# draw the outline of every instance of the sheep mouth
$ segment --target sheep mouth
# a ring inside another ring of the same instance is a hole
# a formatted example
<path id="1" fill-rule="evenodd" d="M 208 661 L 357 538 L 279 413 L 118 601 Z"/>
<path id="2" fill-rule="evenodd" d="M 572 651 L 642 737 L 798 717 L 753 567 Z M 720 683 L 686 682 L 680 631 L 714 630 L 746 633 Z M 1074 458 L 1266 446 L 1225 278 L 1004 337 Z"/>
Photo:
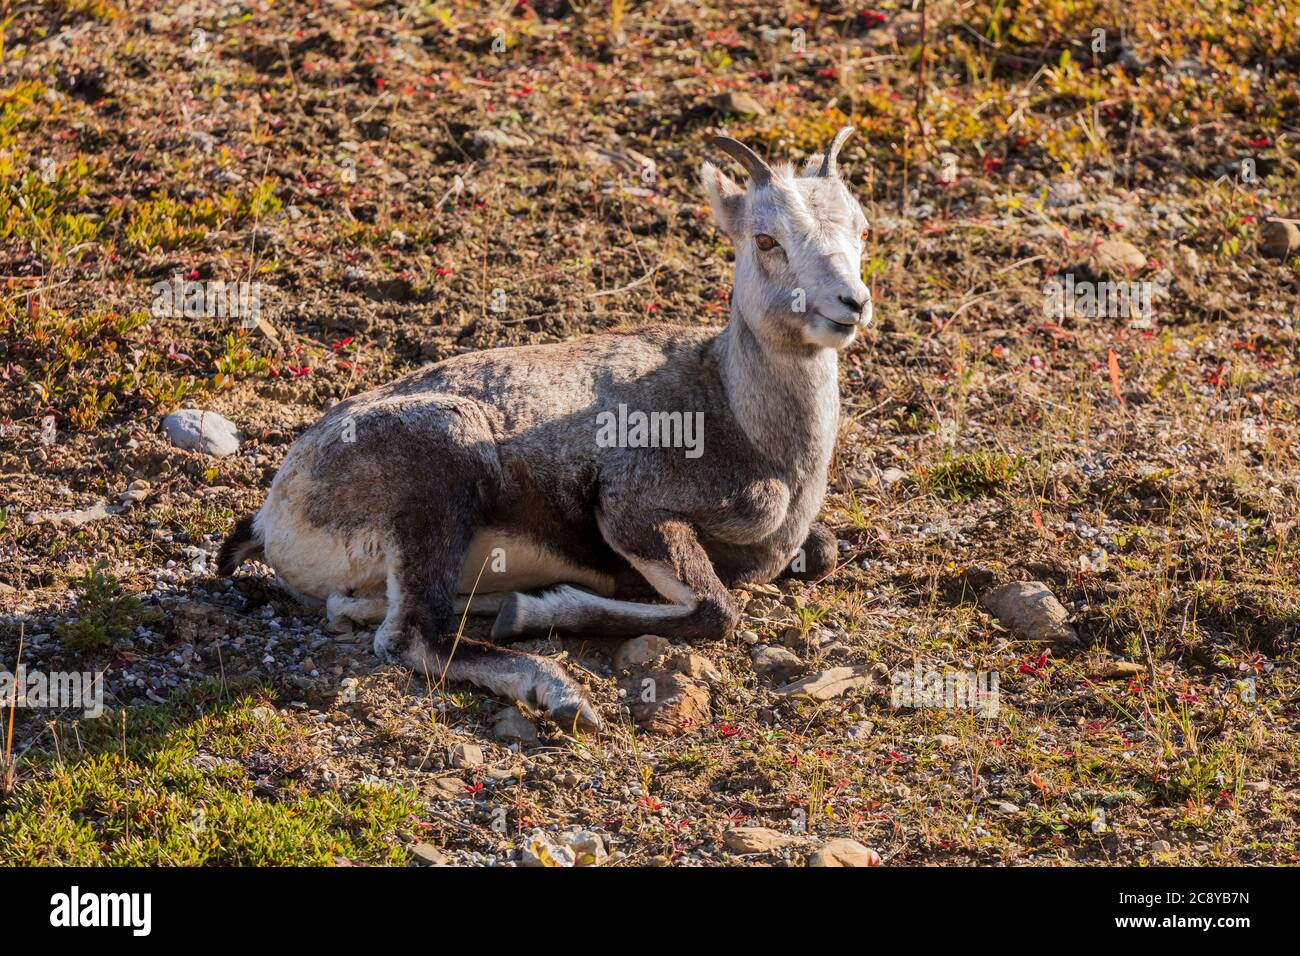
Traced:
<path id="1" fill-rule="evenodd" d="M 832 318 L 817 310 L 816 315 L 817 315 L 833 325 L 843 329 L 856 329 L 857 325 L 856 321 L 843 322 Z"/>

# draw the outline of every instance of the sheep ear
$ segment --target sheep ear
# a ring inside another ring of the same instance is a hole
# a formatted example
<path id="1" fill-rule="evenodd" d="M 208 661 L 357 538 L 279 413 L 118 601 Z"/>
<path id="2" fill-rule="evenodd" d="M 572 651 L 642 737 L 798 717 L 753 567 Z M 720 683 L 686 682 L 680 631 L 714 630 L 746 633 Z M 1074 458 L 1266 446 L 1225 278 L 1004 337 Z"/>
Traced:
<path id="1" fill-rule="evenodd" d="M 714 221 L 728 234 L 734 236 L 739 226 L 744 194 L 745 190 L 713 163 L 705 161 L 700 168 L 700 178 L 709 201 Z"/>

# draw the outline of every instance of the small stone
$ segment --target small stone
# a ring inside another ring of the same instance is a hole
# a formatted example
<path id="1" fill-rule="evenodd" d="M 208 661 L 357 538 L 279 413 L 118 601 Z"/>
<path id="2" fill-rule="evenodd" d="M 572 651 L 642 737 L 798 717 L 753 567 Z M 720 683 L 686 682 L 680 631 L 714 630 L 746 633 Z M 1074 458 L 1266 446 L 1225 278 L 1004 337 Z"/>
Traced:
<path id="1" fill-rule="evenodd" d="M 1155 841 L 1150 848 L 1153 855 L 1160 855 L 1168 853 L 1173 850 L 1172 844 L 1168 841 L 1161 839 Z"/>
<path id="2" fill-rule="evenodd" d="M 1006 801 L 995 801 L 989 805 L 994 811 L 1002 815 L 1012 815 L 1020 812 L 1020 808 L 1016 804 Z"/>
<path id="3" fill-rule="evenodd" d="M 617 650 L 613 657 L 613 666 L 619 670 L 624 670 L 640 664 L 645 664 L 655 660 L 667 652 L 671 647 L 671 643 L 667 638 L 651 635 L 645 635 L 625 641 Z"/>
<path id="4" fill-rule="evenodd" d="M 729 91 L 718 95 L 713 98 L 713 105 L 719 112 L 729 115 L 745 115 L 762 116 L 767 112 L 765 107 L 750 94 L 739 91 Z"/>
<path id="5" fill-rule="evenodd" d="M 844 485 L 853 490 L 863 490 L 871 488 L 880 481 L 874 472 L 858 468 L 841 471 L 841 479 Z"/>
<path id="6" fill-rule="evenodd" d="M 464 780 L 449 775 L 432 779 L 430 786 L 434 799 L 446 801 L 464 798 L 466 794 Z"/>
<path id="7" fill-rule="evenodd" d="M 769 676 L 778 681 L 790 681 L 804 670 L 804 663 L 796 654 L 782 647 L 766 646 L 754 647 L 752 654 L 752 660 L 755 673 L 761 676 Z"/>
<path id="8" fill-rule="evenodd" d="M 516 740 L 530 744 L 535 744 L 539 741 L 537 730 L 533 723 L 527 719 L 517 707 L 508 707 L 497 716 L 494 722 L 494 733 L 499 738 L 509 740 Z"/>
<path id="9" fill-rule="evenodd" d="M 1142 269 L 1146 264 L 1146 257 L 1136 246 L 1123 240 L 1111 239 L 1101 243 L 1093 253 L 1093 260 L 1096 268 L 1103 276 L 1122 275 Z"/>
<path id="10" fill-rule="evenodd" d="M 45 512 L 28 514 L 25 519 L 26 524 L 36 524 L 42 522 L 48 522 L 66 528 L 74 528 L 109 517 L 113 512 L 106 503 L 101 501 L 85 509 L 78 509 L 56 512 Z"/>
<path id="11" fill-rule="evenodd" d="M 891 486 L 901 481 L 906 477 L 906 473 L 902 470 L 896 467 L 890 467 L 883 470 L 880 474 L 880 479 L 883 484 L 887 486 Z"/>
<path id="12" fill-rule="evenodd" d="M 736 852 L 743 853 L 763 853 L 782 849 L 802 842 L 799 837 L 765 827 L 737 827 L 726 831 L 723 835 L 724 846 Z"/>
<path id="13" fill-rule="evenodd" d="M 933 742 L 943 750 L 948 750 L 960 745 L 960 739 L 956 736 L 944 734 L 933 736 Z"/>
<path id="14" fill-rule="evenodd" d="M 1144 665 L 1127 661 L 1112 660 L 1108 661 L 1093 669 L 1090 676 L 1097 680 L 1108 680 L 1129 679 L 1137 677 L 1147 673 L 1147 669 Z"/>
<path id="15" fill-rule="evenodd" d="M 575 853 L 571 848 L 555 841 L 547 834 L 540 830 L 534 830 L 527 838 L 521 851 L 520 865 L 527 867 L 574 867 L 576 860 Z"/>
<path id="16" fill-rule="evenodd" d="M 873 734 L 876 728 L 874 722 L 867 720 L 853 722 L 849 727 L 845 735 L 851 740 L 858 741 L 865 741 Z"/>
<path id="17" fill-rule="evenodd" d="M 125 503 L 135 503 L 144 500 L 148 495 L 151 487 L 149 482 L 142 479 L 138 479 L 131 482 L 129 486 L 119 495 L 119 500 Z"/>
<path id="18" fill-rule="evenodd" d="M 454 767 L 465 769 L 471 769 L 481 766 L 485 761 L 484 754 L 481 746 L 474 744 L 458 743 L 452 746 L 450 753 L 451 762 Z"/>
<path id="19" fill-rule="evenodd" d="M 418 843 L 408 847 L 413 861 L 418 865 L 427 866 L 452 866 L 455 860 L 440 849 L 424 843 Z"/>
<path id="20" fill-rule="evenodd" d="M 882 679 L 878 668 L 866 666 L 849 667 L 836 667 L 816 673 L 797 681 L 778 688 L 775 693 L 789 697 L 804 697 L 819 701 L 831 700 L 852 692 L 870 690 Z"/>
<path id="21" fill-rule="evenodd" d="M 696 680 L 702 680 L 714 683 L 721 682 L 722 674 L 714 663 L 701 655 L 690 653 L 684 653 L 674 656 L 671 660 L 669 666 L 678 672 Z"/>
<path id="22" fill-rule="evenodd" d="M 184 449 L 197 451 L 216 457 L 225 457 L 239 451 L 240 440 L 234 424 L 219 413 L 197 409 L 182 409 L 164 418 L 162 428 L 168 439 L 174 445 Z"/>
<path id="23" fill-rule="evenodd" d="M 633 719 L 637 725 L 657 733 L 684 733 L 699 729 L 712 719 L 710 691 L 708 685 L 676 671 L 660 667 L 635 672 L 619 685 L 626 693 Z"/>
<path id="24" fill-rule="evenodd" d="M 854 840 L 843 838 L 829 841 L 808 858 L 807 867 L 878 867 L 882 865 L 881 856 L 874 850 L 866 847 Z"/>
<path id="25" fill-rule="evenodd" d="M 743 630 L 739 634 L 740 639 L 747 645 L 752 646 L 757 644 L 760 640 L 759 636 L 755 631 L 749 630 Z"/>
<path id="26" fill-rule="evenodd" d="M 1281 259 L 1300 253 L 1300 230 L 1295 223 L 1278 219 L 1267 219 L 1259 226 L 1259 249 L 1265 256 Z"/>
<path id="27" fill-rule="evenodd" d="M 1078 645 L 1079 639 L 1069 622 L 1067 612 L 1044 583 L 1036 581 L 1009 583 L 984 594 L 983 603 L 1002 625 L 1027 640 L 1062 645 Z"/>
<path id="28" fill-rule="evenodd" d="M 482 128 L 472 132 L 469 137 L 471 144 L 483 151 L 493 148 L 509 151 L 526 147 L 532 144 L 530 139 L 520 136 L 515 136 L 494 128 Z"/>
<path id="29" fill-rule="evenodd" d="M 607 858 L 603 840 L 599 834 L 589 830 L 569 830 L 556 834 L 553 841 L 573 851 L 576 866 L 601 866 Z"/>

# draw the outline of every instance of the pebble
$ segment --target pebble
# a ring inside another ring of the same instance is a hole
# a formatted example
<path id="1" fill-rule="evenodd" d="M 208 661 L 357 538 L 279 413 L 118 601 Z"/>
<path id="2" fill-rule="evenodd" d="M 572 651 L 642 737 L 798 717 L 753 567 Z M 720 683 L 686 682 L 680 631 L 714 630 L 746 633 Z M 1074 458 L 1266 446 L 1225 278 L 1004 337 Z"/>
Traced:
<path id="1" fill-rule="evenodd" d="M 1259 227 L 1259 249 L 1265 256 L 1278 259 L 1285 259 L 1300 252 L 1300 230 L 1295 223 L 1274 219 L 1267 219 Z"/>
<path id="2" fill-rule="evenodd" d="M 163 432 L 173 445 L 184 449 L 197 451 L 216 457 L 225 457 L 239 451 L 240 441 L 235 425 L 223 416 L 215 412 L 192 408 L 180 410 L 167 416 L 162 423 Z"/>
<path id="3" fill-rule="evenodd" d="M 797 655 L 783 647 L 767 646 L 758 646 L 753 649 L 751 657 L 755 673 L 761 676 L 769 676 L 780 681 L 789 681 L 803 671 L 805 664 Z"/>
<path id="4" fill-rule="evenodd" d="M 552 837 L 540 830 L 534 830 L 527 838 L 521 850 L 520 865 L 526 867 L 573 867 L 576 863 L 576 855 L 573 849 L 552 839 Z"/>
<path id="5" fill-rule="evenodd" d="M 495 735 L 499 738 L 509 740 L 515 740 L 534 745 L 539 740 L 536 728 L 532 722 L 527 719 L 517 707 L 507 707 L 495 719 L 493 727 Z"/>
<path id="6" fill-rule="evenodd" d="M 671 643 L 668 639 L 653 635 L 645 635 L 623 642 L 614 653 L 613 664 L 616 669 L 624 670 L 634 666 L 651 662 L 666 653 L 671 647 Z"/>
<path id="7" fill-rule="evenodd" d="M 1146 264 L 1146 257 L 1136 246 L 1124 240 L 1113 239 L 1102 242 L 1093 253 L 1094 265 L 1103 276 L 1122 275 L 1142 269 Z"/>
<path id="8" fill-rule="evenodd" d="M 788 833 L 784 833 L 765 827 L 735 827 L 723 833 L 723 842 L 726 847 L 738 853 L 763 853 L 781 849 L 802 842 L 800 838 Z"/>
<path id="9" fill-rule="evenodd" d="M 485 761 L 483 750 L 479 745 L 475 744 L 458 743 L 453 745 L 450 752 L 451 762 L 454 767 L 462 769 L 469 769 L 481 766 Z"/>
<path id="10" fill-rule="evenodd" d="M 852 692 L 869 690 L 884 679 L 879 668 L 867 666 L 829 668 L 776 689 L 777 694 L 788 697 L 803 697 L 818 701 L 831 700 Z"/>
<path id="11" fill-rule="evenodd" d="M 728 91 L 714 97 L 713 102 L 714 107 L 721 113 L 729 115 L 748 115 L 761 116 L 767 113 L 767 109 L 751 95 L 740 91 Z"/>
<path id="12" fill-rule="evenodd" d="M 1062 645 L 1077 645 L 1079 641 L 1077 634 L 1068 622 L 1068 613 L 1044 583 L 1036 581 L 1022 581 L 1008 583 L 985 594 L 982 600 L 985 606 L 1003 626 L 1027 640 Z"/>
<path id="13" fill-rule="evenodd" d="M 882 865 L 881 856 L 874 850 L 866 847 L 854 840 L 843 838 L 829 841 L 808 857 L 807 866 L 812 867 L 878 867 Z"/>

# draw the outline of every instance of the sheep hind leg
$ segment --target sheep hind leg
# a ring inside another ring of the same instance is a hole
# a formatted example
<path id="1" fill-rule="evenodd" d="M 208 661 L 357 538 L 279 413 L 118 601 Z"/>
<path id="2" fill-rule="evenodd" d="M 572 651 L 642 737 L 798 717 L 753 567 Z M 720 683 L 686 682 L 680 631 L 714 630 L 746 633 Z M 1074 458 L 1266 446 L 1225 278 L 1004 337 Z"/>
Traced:
<path id="1" fill-rule="evenodd" d="M 690 640 L 711 640 L 730 636 L 739 618 L 735 602 L 718 577 L 692 526 L 672 515 L 650 513 L 600 520 L 600 529 L 608 544 L 632 565 L 658 593 L 672 603 L 656 604 L 610 599 L 569 586 L 561 586 L 538 596 L 515 594 L 505 603 L 493 627 L 493 639 L 501 642 L 546 634 L 552 629 L 591 637 L 632 637 L 646 633 Z"/>
<path id="2" fill-rule="evenodd" d="M 459 637 L 454 628 L 456 590 L 466 553 L 480 516 L 480 499 L 476 481 L 466 480 L 452 494 L 441 488 L 441 507 L 429 508 L 433 496 L 424 496 L 392 521 L 395 550 L 389 557 L 387 615 L 375 634 L 375 653 L 385 660 L 400 660 L 425 675 L 431 683 L 469 682 L 491 693 L 543 710 L 564 729 L 598 729 L 602 723 L 581 685 L 559 664 L 546 658 Z"/>

